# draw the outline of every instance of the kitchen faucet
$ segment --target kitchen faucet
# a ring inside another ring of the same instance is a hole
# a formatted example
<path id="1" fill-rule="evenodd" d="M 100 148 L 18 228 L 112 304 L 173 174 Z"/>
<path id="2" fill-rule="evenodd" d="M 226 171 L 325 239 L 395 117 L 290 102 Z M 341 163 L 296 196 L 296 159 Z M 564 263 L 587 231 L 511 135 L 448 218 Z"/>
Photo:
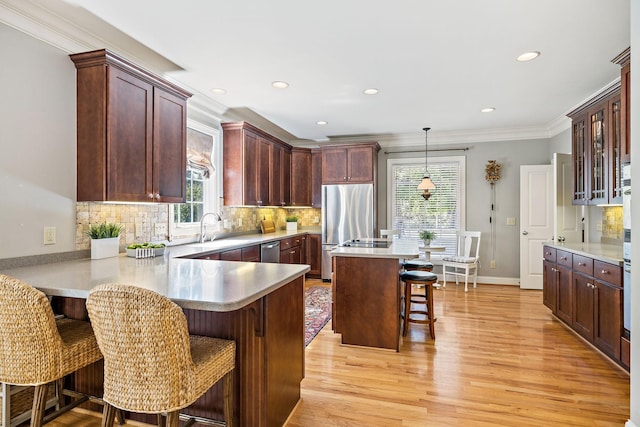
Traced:
<path id="1" fill-rule="evenodd" d="M 211 215 L 215 216 L 218 222 L 222 221 L 220 213 L 210 212 L 209 212 L 204 214 L 201 218 L 200 225 L 200 237 L 199 241 L 200 243 L 204 243 L 206 235 L 204 227 L 204 221 L 207 216 Z M 212 242 L 215 238 L 215 234 L 211 239 Z"/>

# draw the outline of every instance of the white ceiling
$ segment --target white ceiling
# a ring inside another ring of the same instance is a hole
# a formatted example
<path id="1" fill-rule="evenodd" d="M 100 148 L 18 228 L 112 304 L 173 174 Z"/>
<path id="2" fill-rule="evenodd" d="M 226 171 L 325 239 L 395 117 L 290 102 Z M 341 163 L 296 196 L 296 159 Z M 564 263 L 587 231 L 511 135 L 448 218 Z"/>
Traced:
<path id="1" fill-rule="evenodd" d="M 262 117 L 291 134 L 289 139 L 322 141 L 341 136 L 411 135 L 423 138 L 422 127 L 431 126 L 433 135 L 487 135 L 548 137 L 568 123 L 564 114 L 619 77 L 620 68 L 609 61 L 630 45 L 629 0 L 326 0 L 313 2 L 309 0 L 70 0 L 66 1 L 34 0 L 26 2 L 55 10 L 56 14 L 96 36 L 87 42 L 97 48 L 106 47 L 136 56 L 133 39 L 181 69 L 164 74 L 194 92 L 196 97 L 220 110 L 220 114 L 254 114 Z M 514 60 L 520 53 L 532 50 L 542 51 L 540 58 L 522 64 Z M 290 83 L 288 89 L 275 89 L 270 84 L 278 79 Z M 365 96 L 362 90 L 373 87 L 381 90 L 377 96 Z M 228 93 L 216 96 L 209 90 L 215 87 L 224 88 Z M 104 30 L 88 12 L 108 24 Z M 480 113 L 483 107 L 496 107 L 494 113 Z M 116 28 L 132 38 L 117 38 Z M 18 4 L 17 0 L 1 0 L 6 4 Z M 329 121 L 324 127 L 316 124 L 317 120 Z"/>

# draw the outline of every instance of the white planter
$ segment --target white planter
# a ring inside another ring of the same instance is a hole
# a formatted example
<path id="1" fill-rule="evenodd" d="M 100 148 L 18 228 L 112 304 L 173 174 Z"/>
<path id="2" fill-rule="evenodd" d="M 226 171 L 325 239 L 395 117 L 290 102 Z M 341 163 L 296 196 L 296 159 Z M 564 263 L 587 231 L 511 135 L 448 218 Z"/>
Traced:
<path id="1" fill-rule="evenodd" d="M 119 237 L 113 237 L 115 238 L 95 239 L 91 239 L 91 259 L 99 259 L 118 256 L 119 250 Z"/>
<path id="2" fill-rule="evenodd" d="M 286 230 L 289 231 L 297 231 L 298 222 L 286 222 Z"/>

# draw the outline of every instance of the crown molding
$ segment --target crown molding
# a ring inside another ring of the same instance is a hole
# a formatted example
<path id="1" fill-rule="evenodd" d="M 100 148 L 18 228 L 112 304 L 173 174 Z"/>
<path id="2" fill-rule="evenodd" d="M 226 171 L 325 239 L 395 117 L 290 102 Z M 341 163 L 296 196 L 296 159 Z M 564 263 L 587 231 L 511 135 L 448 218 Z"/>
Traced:
<path id="1" fill-rule="evenodd" d="M 135 63 L 151 72 L 165 77 L 166 73 L 182 70 L 183 68 L 159 54 L 82 8 L 59 0 L 0 0 L 0 22 L 57 48 L 67 53 L 76 53 L 100 49 L 107 49 Z M 72 21 L 64 17 L 69 17 Z"/>

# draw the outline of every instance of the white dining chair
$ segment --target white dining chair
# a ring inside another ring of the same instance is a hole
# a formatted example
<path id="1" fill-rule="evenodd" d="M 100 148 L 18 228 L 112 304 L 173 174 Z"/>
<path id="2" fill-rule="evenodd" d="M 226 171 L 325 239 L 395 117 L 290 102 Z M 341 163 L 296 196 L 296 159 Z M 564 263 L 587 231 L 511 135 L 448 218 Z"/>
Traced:
<path id="1" fill-rule="evenodd" d="M 460 277 L 464 276 L 465 282 L 465 292 L 468 292 L 468 286 L 469 276 L 472 271 L 474 275 L 473 280 L 473 287 L 476 288 L 477 280 L 477 271 L 479 263 L 481 232 L 477 231 L 457 231 L 457 242 L 456 255 L 452 256 L 446 256 L 442 258 L 443 274 L 443 287 L 446 287 L 447 279 L 447 275 L 455 275 L 456 285 L 458 285 Z"/>

